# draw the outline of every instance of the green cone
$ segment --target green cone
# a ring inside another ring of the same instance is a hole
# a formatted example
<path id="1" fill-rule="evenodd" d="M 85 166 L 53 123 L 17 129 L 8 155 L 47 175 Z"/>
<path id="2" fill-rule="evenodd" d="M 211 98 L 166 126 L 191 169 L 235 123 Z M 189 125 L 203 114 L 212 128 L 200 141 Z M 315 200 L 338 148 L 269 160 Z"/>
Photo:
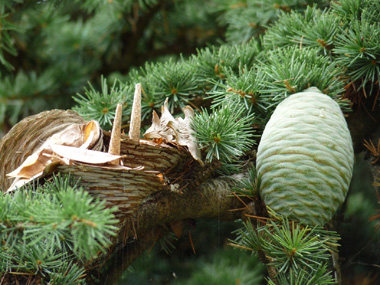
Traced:
<path id="1" fill-rule="evenodd" d="M 266 205 L 279 214 L 304 224 L 313 225 L 324 225 L 329 221 L 344 200 L 347 193 L 352 176 L 354 157 L 351 137 L 346 122 L 339 106 L 335 101 L 314 87 L 304 91 L 290 96 L 279 104 L 266 126 L 259 145 L 257 155 L 257 169 L 261 179 L 260 193 Z"/>

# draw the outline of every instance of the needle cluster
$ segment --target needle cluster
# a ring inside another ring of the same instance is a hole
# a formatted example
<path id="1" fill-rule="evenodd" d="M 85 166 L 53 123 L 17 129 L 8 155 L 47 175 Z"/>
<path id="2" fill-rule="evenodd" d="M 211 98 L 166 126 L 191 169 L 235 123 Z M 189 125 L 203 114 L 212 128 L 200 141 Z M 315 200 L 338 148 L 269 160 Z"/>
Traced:
<path id="1" fill-rule="evenodd" d="M 117 221 L 112 213 L 114 209 L 106 209 L 104 203 L 94 199 L 69 177 L 55 176 L 52 181 L 48 182 L 43 186 L 30 186 L 12 193 L 0 196 L 0 275 L 7 273 L 9 278 L 14 274 L 21 272 L 28 275 L 35 275 L 40 277 L 42 281 L 50 281 L 56 284 L 76 284 L 84 282 L 84 264 L 105 250 L 110 244 L 110 237 L 114 235 L 114 225 Z"/>

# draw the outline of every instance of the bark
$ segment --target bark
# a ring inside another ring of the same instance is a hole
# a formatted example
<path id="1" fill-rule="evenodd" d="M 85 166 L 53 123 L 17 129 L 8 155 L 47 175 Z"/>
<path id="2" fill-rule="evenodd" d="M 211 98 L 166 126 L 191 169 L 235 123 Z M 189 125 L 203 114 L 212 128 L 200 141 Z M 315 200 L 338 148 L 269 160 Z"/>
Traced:
<path id="1" fill-rule="evenodd" d="M 230 211 L 235 209 L 244 208 L 245 204 L 232 195 L 231 189 L 243 178 L 244 174 L 227 177 L 208 179 L 217 165 L 209 165 L 203 166 L 191 156 L 187 148 L 173 144 L 160 143 L 144 140 L 136 141 L 122 135 L 120 139 L 120 155 L 122 155 L 122 165 L 111 164 L 107 165 L 92 164 L 75 161 L 49 169 L 49 172 L 69 173 L 73 176 L 79 178 L 85 189 L 92 195 L 106 202 L 107 206 L 117 208 L 116 215 L 120 222 L 118 234 L 114 239 L 108 255 L 101 255 L 86 266 L 89 271 L 88 276 L 95 276 L 103 284 L 116 282 L 120 274 L 142 253 L 170 231 L 170 224 L 177 222 L 202 218 L 206 218 L 222 220 L 233 220 L 241 216 L 241 211 Z M 0 142 L 0 157 L 5 166 L 0 174 L 0 184 L 6 191 L 9 181 L 4 175 L 17 167 L 31 154 L 50 136 L 62 129 L 72 122 L 81 123 L 82 119 L 74 112 L 55 110 L 30 117 L 17 124 Z M 103 132 L 102 138 L 105 152 L 110 142 L 110 132 Z M 106 262 L 111 264 L 104 266 Z"/>
<path id="2" fill-rule="evenodd" d="M 182 193 L 171 191 L 158 192 L 154 195 L 147 198 L 140 206 L 138 210 L 123 226 L 120 231 L 117 240 L 113 245 L 113 251 L 109 256 L 100 258 L 104 263 L 104 258 L 108 260 L 107 270 L 102 272 L 97 283 L 102 284 L 114 284 L 129 265 L 146 250 L 151 248 L 161 237 L 170 232 L 170 224 L 177 221 L 185 221 L 190 219 L 207 218 L 221 220 L 234 220 L 241 217 L 242 211 L 230 211 L 244 207 L 241 201 L 231 194 L 231 188 L 235 186 L 237 181 L 245 177 L 243 174 L 228 177 L 221 177 L 209 180 L 201 184 L 200 189 L 193 189 L 183 190 Z M 98 269 L 102 269 L 103 263 L 98 267 L 89 273 L 95 276 L 99 276 Z M 100 263 L 98 260 L 93 263 Z"/>

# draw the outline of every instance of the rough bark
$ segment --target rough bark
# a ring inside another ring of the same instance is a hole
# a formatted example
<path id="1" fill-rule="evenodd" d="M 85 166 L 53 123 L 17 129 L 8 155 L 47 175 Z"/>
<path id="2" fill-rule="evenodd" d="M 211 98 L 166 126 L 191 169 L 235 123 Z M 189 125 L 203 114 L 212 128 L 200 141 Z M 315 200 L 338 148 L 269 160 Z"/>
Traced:
<path id="1" fill-rule="evenodd" d="M 123 225 L 113 246 L 113 252 L 108 256 L 99 258 L 109 260 L 108 270 L 102 273 L 101 278 L 98 282 L 102 284 L 114 284 L 122 272 L 138 257 L 146 250 L 152 247 L 161 237 L 170 232 L 170 224 L 177 221 L 184 221 L 191 219 L 206 218 L 220 220 L 234 220 L 241 217 L 242 212 L 233 210 L 244 208 L 244 204 L 241 201 L 231 194 L 231 188 L 235 186 L 237 181 L 245 178 L 245 173 L 228 177 L 221 177 L 208 180 L 200 185 L 199 189 L 184 189 L 181 193 L 172 191 L 167 191 L 157 192 L 153 195 L 146 198 L 144 202 L 140 204 L 138 211 Z M 91 274 L 99 275 L 94 273 L 98 270 L 96 268 Z M 99 260 L 94 262 L 99 264 Z"/>

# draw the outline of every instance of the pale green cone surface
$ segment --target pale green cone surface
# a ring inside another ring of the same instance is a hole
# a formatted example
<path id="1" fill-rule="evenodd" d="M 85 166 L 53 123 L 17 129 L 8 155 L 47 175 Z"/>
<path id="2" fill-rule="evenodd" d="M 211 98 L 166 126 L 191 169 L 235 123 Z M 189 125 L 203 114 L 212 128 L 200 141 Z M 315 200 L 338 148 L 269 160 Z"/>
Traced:
<path id="1" fill-rule="evenodd" d="M 260 193 L 266 205 L 279 214 L 308 225 L 323 225 L 329 221 L 344 200 L 351 180 L 353 167 L 354 157 L 351 137 L 346 122 L 339 106 L 334 100 L 313 88 L 312 91 L 302 92 L 292 95 L 279 104 L 266 126 L 259 145 L 257 155 L 257 169 L 261 179 Z"/>

